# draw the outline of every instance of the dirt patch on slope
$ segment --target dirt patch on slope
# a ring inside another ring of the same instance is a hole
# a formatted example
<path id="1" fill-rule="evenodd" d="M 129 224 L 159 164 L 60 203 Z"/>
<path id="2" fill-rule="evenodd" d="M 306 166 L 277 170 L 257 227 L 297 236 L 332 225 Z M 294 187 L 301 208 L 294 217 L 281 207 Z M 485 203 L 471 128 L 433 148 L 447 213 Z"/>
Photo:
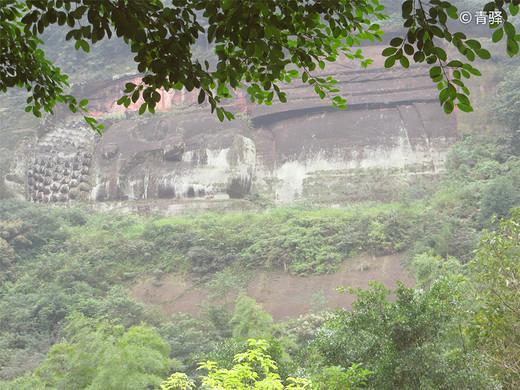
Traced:
<path id="1" fill-rule="evenodd" d="M 408 286 L 413 286 L 414 282 L 400 265 L 404 254 L 396 254 L 382 257 L 365 256 L 346 260 L 338 272 L 328 275 L 315 275 L 304 277 L 299 277 L 288 274 L 269 272 L 259 272 L 248 285 L 247 294 L 263 305 L 264 309 L 273 316 L 276 321 L 289 317 L 296 317 L 306 313 L 313 308 L 313 298 L 322 291 L 327 307 L 335 308 L 344 307 L 349 308 L 354 300 L 353 296 L 340 294 L 334 289 L 339 286 L 361 287 L 366 290 L 369 281 L 381 281 L 388 289 L 396 289 L 396 281 L 401 281 Z M 163 285 L 158 287 L 153 285 L 151 280 L 136 284 L 132 289 L 132 296 L 137 300 L 153 307 L 169 315 L 180 312 L 188 312 L 196 315 L 200 310 L 199 305 L 208 299 L 208 292 L 187 282 L 179 274 L 167 274 L 162 279 Z"/>

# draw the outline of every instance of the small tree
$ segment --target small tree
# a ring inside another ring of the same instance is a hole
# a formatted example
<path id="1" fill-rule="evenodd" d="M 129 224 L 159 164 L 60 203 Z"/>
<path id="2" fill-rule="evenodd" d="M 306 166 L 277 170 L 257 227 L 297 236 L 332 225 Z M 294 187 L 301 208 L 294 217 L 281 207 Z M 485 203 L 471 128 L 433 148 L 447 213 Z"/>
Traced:
<path id="1" fill-rule="evenodd" d="M 271 315 L 265 312 L 255 299 L 249 297 L 243 293 L 239 295 L 236 301 L 236 305 L 234 314 L 231 320 L 231 324 L 234 325 L 233 334 L 234 337 L 265 337 L 273 323 L 273 319 Z"/>

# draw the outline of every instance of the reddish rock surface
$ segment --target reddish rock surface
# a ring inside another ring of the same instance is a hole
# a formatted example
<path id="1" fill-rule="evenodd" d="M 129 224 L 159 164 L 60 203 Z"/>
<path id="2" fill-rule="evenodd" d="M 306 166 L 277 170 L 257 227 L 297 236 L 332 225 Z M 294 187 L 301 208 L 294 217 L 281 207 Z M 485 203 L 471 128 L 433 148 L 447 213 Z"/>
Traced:
<path id="1" fill-rule="evenodd" d="M 367 289 L 369 281 L 379 280 L 389 289 L 393 290 L 397 287 L 396 282 L 401 281 L 408 286 L 413 286 L 414 282 L 401 267 L 402 254 L 388 256 L 376 257 L 362 257 L 346 260 L 340 270 L 334 274 L 299 277 L 287 274 L 258 272 L 248 286 L 247 295 L 256 299 L 275 320 L 281 320 L 287 317 L 296 317 L 306 313 L 313 308 L 313 296 L 322 291 L 326 302 L 326 306 L 330 308 L 350 308 L 355 296 L 340 294 L 334 288 L 346 286 Z M 132 288 L 132 296 L 136 299 L 169 315 L 180 312 L 187 312 L 196 314 L 201 310 L 199 305 L 207 300 L 210 293 L 191 284 L 175 273 L 162 276 L 162 286 L 157 287 L 150 281 L 139 283 Z M 227 297 L 227 302 L 232 302 L 236 296 L 236 292 Z"/>

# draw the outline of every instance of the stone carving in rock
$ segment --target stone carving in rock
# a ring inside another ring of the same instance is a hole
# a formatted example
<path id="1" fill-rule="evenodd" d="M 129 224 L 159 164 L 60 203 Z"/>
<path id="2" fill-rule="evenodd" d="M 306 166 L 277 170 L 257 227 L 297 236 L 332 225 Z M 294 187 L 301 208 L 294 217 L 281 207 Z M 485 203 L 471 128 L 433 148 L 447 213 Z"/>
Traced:
<path id="1" fill-rule="evenodd" d="M 70 189 L 69 184 L 72 174 L 79 178 L 81 174 L 79 170 L 90 172 L 90 159 L 84 164 L 83 155 L 91 156 L 91 152 L 85 150 L 90 150 L 93 141 L 92 134 L 82 126 L 74 125 L 70 126 L 77 129 L 65 128 L 55 128 L 48 131 L 31 152 L 37 155 L 28 163 L 27 186 L 27 196 L 29 200 L 42 203 L 47 202 L 68 201 Z M 74 162 L 77 166 L 76 173 L 70 170 Z M 80 148 L 82 152 L 77 152 L 74 148 Z"/>
<path id="2" fill-rule="evenodd" d="M 91 190 L 91 186 L 87 183 L 85 182 L 81 182 L 77 188 L 81 191 L 83 192 L 87 192 Z"/>
<path id="3" fill-rule="evenodd" d="M 251 184 L 251 178 L 248 176 L 241 177 L 235 177 L 231 178 L 227 188 L 227 192 L 230 198 L 240 199 L 245 197 L 250 192 Z"/>
<path id="4" fill-rule="evenodd" d="M 69 199 L 73 199 L 73 200 L 77 199 L 79 192 L 80 191 L 76 188 L 71 188 L 69 192 Z"/>
<path id="5" fill-rule="evenodd" d="M 164 160 L 169 161 L 175 162 L 176 161 L 182 161 L 182 157 L 184 153 L 185 149 L 185 145 L 183 144 L 179 144 L 181 145 L 166 145 L 165 149 L 164 150 Z"/>
<path id="6" fill-rule="evenodd" d="M 157 197 L 163 199 L 175 199 L 176 196 L 175 187 L 165 184 L 162 183 L 158 185 L 157 192 Z"/>

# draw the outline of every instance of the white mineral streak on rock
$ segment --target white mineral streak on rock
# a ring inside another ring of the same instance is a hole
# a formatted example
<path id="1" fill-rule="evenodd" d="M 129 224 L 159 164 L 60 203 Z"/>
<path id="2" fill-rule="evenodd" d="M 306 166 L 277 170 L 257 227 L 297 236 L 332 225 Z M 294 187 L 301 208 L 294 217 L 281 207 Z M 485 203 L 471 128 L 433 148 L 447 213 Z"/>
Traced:
<path id="1" fill-rule="evenodd" d="M 398 137 L 396 147 L 389 148 L 381 145 L 377 147 L 364 149 L 362 154 L 354 155 L 352 159 L 343 159 L 343 150 L 335 150 L 326 157 L 324 151 L 318 152 L 314 157 L 310 156 L 287 162 L 275 168 L 271 175 L 268 171 L 262 172 L 256 171 L 256 177 L 265 183 L 270 176 L 273 180 L 273 187 L 278 203 L 290 203 L 297 199 L 302 193 L 304 180 L 312 174 L 325 171 L 346 171 L 356 169 L 369 169 L 373 168 L 388 169 L 405 169 L 412 166 L 437 167 L 442 166 L 444 159 L 445 151 L 432 152 L 427 148 L 418 147 L 414 151 L 406 137 Z M 422 170 L 424 174 L 430 170 Z M 266 170 L 263 165 L 261 170 Z"/>

